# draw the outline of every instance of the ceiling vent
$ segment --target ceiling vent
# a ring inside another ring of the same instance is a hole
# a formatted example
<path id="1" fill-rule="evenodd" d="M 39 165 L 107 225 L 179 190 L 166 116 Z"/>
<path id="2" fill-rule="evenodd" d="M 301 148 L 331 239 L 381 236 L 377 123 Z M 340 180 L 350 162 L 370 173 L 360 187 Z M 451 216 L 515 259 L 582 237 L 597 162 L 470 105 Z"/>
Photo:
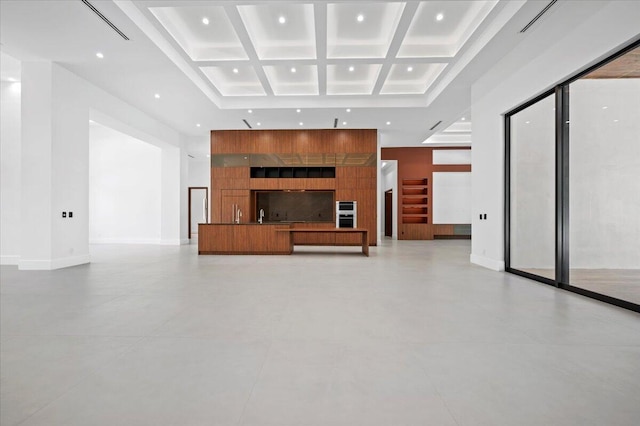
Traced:
<path id="1" fill-rule="evenodd" d="M 88 7 L 101 19 L 107 24 L 124 39 L 126 40 L 130 40 L 126 35 L 107 18 L 97 9 L 87 0 L 80 0 Z"/>
<path id="2" fill-rule="evenodd" d="M 335 118 L 334 121 L 334 126 L 332 127 L 337 128 L 338 126 L 338 118 Z"/>
<path id="3" fill-rule="evenodd" d="M 525 32 L 536 22 L 557 2 L 557 0 L 553 0 L 548 3 L 546 7 L 539 12 L 527 25 L 520 30 L 520 34 Z"/>
<path id="4" fill-rule="evenodd" d="M 242 120 L 249 129 L 252 129 L 252 127 L 248 122 L 246 119 L 244 119 Z"/>
<path id="5" fill-rule="evenodd" d="M 438 125 L 442 123 L 442 120 L 439 121 L 430 128 L 429 130 L 434 130 Z"/>

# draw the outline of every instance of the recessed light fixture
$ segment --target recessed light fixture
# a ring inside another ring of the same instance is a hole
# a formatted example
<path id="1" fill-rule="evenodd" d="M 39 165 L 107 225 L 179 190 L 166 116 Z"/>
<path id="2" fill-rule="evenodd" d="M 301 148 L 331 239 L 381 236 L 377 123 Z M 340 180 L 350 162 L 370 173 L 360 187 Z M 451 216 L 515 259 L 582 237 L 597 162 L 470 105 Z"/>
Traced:
<path id="1" fill-rule="evenodd" d="M 343 120 L 342 125 L 347 125 L 347 123 L 348 122 L 344 121 Z"/>
<path id="2" fill-rule="evenodd" d="M 252 109 L 249 109 L 248 112 L 250 114 L 252 114 L 253 110 L 252 112 Z"/>
<path id="3" fill-rule="evenodd" d="M 463 117 L 462 116 L 461 121 L 466 121 L 466 119 L 467 118 Z"/>
<path id="4" fill-rule="evenodd" d="M 209 21 L 210 22 L 208 18 L 207 17 L 203 17 L 202 19 L 202 23 L 205 25 L 209 25 Z"/>
<path id="5" fill-rule="evenodd" d="M 286 22 L 286 18 L 285 16 L 281 16 L 278 18 L 278 22 L 281 24 L 285 24 Z"/>
<path id="6" fill-rule="evenodd" d="M 348 108 L 346 110 L 347 113 L 351 112 L 351 110 L 352 109 Z"/>
<path id="7" fill-rule="evenodd" d="M 291 73 L 296 73 L 296 71 L 297 71 L 295 67 L 293 67 L 290 69 Z"/>
<path id="8" fill-rule="evenodd" d="M 200 123 L 198 123 L 197 122 L 196 127 L 201 127 Z"/>
<path id="9" fill-rule="evenodd" d="M 618 122 L 620 121 L 617 119 L 612 120 L 617 123 Z"/>
<path id="10" fill-rule="evenodd" d="M 299 125 L 302 126 L 303 126 L 304 123 L 303 122 L 299 122 Z"/>
<path id="11" fill-rule="evenodd" d="M 257 122 L 257 124 L 256 122 L 257 126 L 261 126 L 261 122 Z"/>
<path id="12" fill-rule="evenodd" d="M 97 58 L 102 59 L 104 58 L 104 54 L 100 52 L 97 52 L 96 55 Z"/>
<path id="13" fill-rule="evenodd" d="M 386 125 L 391 125 L 391 123 L 392 122 L 388 121 L 387 120 Z"/>
<path id="14" fill-rule="evenodd" d="M 348 70 L 351 72 L 353 72 L 355 68 L 353 67 L 355 66 L 349 66 Z"/>
<path id="15" fill-rule="evenodd" d="M 363 22 L 364 20 L 364 15 L 360 14 L 356 17 L 357 22 Z"/>
<path id="16" fill-rule="evenodd" d="M 530 124 L 530 121 L 526 121 L 525 124 Z"/>
<path id="17" fill-rule="evenodd" d="M 436 20 L 438 21 L 442 21 L 444 18 L 444 17 L 443 13 L 438 13 L 436 16 Z"/>
<path id="18" fill-rule="evenodd" d="M 608 106 L 603 106 L 602 109 L 608 109 Z"/>
<path id="19" fill-rule="evenodd" d="M 160 97 L 160 94 L 157 93 L 153 96 L 157 99 L 161 98 Z"/>
<path id="20" fill-rule="evenodd" d="M 413 71 L 413 67 L 412 66 L 408 66 L 407 69 L 408 72 L 412 72 Z"/>
<path id="21" fill-rule="evenodd" d="M 297 109 L 296 112 L 299 113 L 301 112 L 301 109 Z"/>
<path id="22" fill-rule="evenodd" d="M 238 68 L 233 68 L 233 73 L 238 74 L 239 72 Z"/>

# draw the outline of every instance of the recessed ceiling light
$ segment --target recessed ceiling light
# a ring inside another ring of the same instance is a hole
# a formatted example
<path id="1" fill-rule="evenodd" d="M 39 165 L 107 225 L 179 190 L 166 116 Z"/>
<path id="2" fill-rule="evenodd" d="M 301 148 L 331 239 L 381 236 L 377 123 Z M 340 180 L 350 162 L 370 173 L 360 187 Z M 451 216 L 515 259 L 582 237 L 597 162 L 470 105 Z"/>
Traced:
<path id="1" fill-rule="evenodd" d="M 387 120 L 386 125 L 391 125 L 391 123 L 392 122 L 388 121 Z"/>
<path id="2" fill-rule="evenodd" d="M 364 16 L 361 14 L 357 15 L 357 18 L 356 18 L 358 22 L 363 22 L 364 20 Z"/>
<path id="3" fill-rule="evenodd" d="M 253 112 L 252 109 L 249 109 L 248 112 L 250 114 Z"/>
<path id="4" fill-rule="evenodd" d="M 239 72 L 238 68 L 233 68 L 233 73 L 238 74 Z"/>
<path id="5" fill-rule="evenodd" d="M 285 16 L 281 16 L 278 18 L 278 22 L 281 24 L 285 24 L 286 23 L 286 19 Z"/>
<path id="6" fill-rule="evenodd" d="M 301 109 L 297 109 L 296 112 L 299 113 L 301 112 Z"/>
<path id="7" fill-rule="evenodd" d="M 202 19 L 202 23 L 205 25 L 208 25 L 210 21 L 209 20 L 207 17 L 203 17 Z"/>
<path id="8" fill-rule="evenodd" d="M 303 122 L 299 122 L 299 125 L 302 126 L 303 126 L 304 123 Z"/>
<path id="9" fill-rule="evenodd" d="M 530 121 L 525 121 L 525 124 L 530 124 Z"/>
<path id="10" fill-rule="evenodd" d="M 461 121 L 465 121 L 466 119 L 467 118 L 463 117 L 462 116 Z"/>
<path id="11" fill-rule="evenodd" d="M 347 123 L 348 122 L 344 121 L 343 120 L 342 125 L 347 125 Z"/>
<path id="12" fill-rule="evenodd" d="M 97 52 L 96 55 L 97 58 L 102 59 L 104 58 L 104 54 L 100 52 Z"/>
<path id="13" fill-rule="evenodd" d="M 436 20 L 438 21 L 442 21 L 444 17 L 443 13 L 438 13 L 436 16 Z"/>
<path id="14" fill-rule="evenodd" d="M 157 93 L 153 96 L 157 99 L 161 98 L 160 97 L 160 94 Z"/>
<path id="15" fill-rule="evenodd" d="M 290 71 L 293 73 L 297 73 L 295 72 L 297 71 L 295 67 L 292 67 Z"/>
<path id="16" fill-rule="evenodd" d="M 412 72 L 413 71 L 413 67 L 412 66 L 408 66 L 407 69 L 408 72 Z"/>
<path id="17" fill-rule="evenodd" d="M 351 110 L 352 109 L 348 108 L 346 110 L 347 113 L 351 112 Z"/>
<path id="18" fill-rule="evenodd" d="M 198 123 L 197 122 L 196 127 L 201 127 L 200 123 Z"/>
<path id="19" fill-rule="evenodd" d="M 349 66 L 348 70 L 351 72 L 353 72 L 355 68 L 353 67 L 355 66 Z"/>
<path id="20" fill-rule="evenodd" d="M 619 120 L 617 119 L 612 120 L 615 122 L 619 122 Z"/>
<path id="21" fill-rule="evenodd" d="M 258 125 L 256 126 L 261 126 L 261 123 L 259 122 L 255 123 Z"/>
<path id="22" fill-rule="evenodd" d="M 608 109 L 608 106 L 603 106 L 602 109 Z"/>

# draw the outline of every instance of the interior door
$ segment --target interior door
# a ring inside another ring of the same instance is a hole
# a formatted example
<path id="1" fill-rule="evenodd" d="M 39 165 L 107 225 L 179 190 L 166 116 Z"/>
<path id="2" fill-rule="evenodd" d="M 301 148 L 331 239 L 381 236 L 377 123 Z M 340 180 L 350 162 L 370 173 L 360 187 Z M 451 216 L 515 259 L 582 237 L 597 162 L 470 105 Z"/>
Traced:
<path id="1" fill-rule="evenodd" d="M 391 237 L 393 229 L 393 219 L 392 215 L 393 207 L 392 209 L 393 203 L 393 190 L 389 190 L 385 192 L 385 205 L 384 203 L 385 209 L 385 236 Z"/>
<path id="2" fill-rule="evenodd" d="M 198 223 L 207 223 L 207 204 L 208 202 L 206 189 L 192 188 L 191 190 L 190 221 L 191 227 L 190 232 L 192 236 L 198 233 Z"/>

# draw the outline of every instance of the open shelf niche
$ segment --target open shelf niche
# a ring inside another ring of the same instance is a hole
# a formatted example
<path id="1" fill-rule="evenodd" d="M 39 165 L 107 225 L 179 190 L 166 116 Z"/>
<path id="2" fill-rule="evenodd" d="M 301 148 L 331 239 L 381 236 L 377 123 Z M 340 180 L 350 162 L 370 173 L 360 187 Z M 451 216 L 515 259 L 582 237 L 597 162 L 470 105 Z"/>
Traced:
<path id="1" fill-rule="evenodd" d="M 401 211 L 402 224 L 426 224 L 430 223 L 429 216 L 429 182 L 428 178 L 415 178 L 410 179 L 402 179 Z"/>

